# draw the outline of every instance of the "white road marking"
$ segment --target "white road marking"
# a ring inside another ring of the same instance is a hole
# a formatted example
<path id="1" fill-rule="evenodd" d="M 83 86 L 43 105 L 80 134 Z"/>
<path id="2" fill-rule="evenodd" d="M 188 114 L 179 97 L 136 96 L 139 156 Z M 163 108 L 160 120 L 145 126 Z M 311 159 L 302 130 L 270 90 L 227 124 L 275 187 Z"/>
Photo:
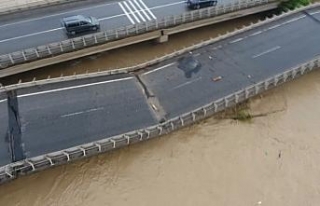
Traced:
<path id="1" fill-rule="evenodd" d="M 275 46 L 277 47 L 274 47 L 270 49 L 256 55 L 252 56 L 252 58 L 256 58 L 269 53 L 279 49 L 282 47 L 278 46 Z"/>
<path id="2" fill-rule="evenodd" d="M 91 109 L 78 112 L 71 113 L 69 114 L 61 115 L 62 118 L 73 116 L 79 115 L 81 114 L 93 112 L 97 111 L 104 110 L 104 107 L 98 107 L 100 108 L 95 108 Z"/>
<path id="3" fill-rule="evenodd" d="M 312 15 L 320 13 L 320 11 L 318 11 L 310 13 Z"/>
<path id="4" fill-rule="evenodd" d="M 122 5 L 120 1 L 118 4 L 121 8 L 122 10 L 128 18 L 132 24 L 136 24 L 135 23 L 131 17 L 130 17 L 128 13 Z"/>
<path id="5" fill-rule="evenodd" d="M 138 0 L 133 0 L 135 4 L 136 4 L 140 11 L 142 11 L 142 12 L 149 21 L 151 20 L 151 19 L 147 13 L 145 11 L 140 5 L 137 1 Z"/>
<path id="6" fill-rule="evenodd" d="M 166 65 L 165 65 L 156 69 L 143 73 L 142 75 L 146 75 L 154 72 L 160 70 L 171 66 L 175 64 L 176 63 L 171 63 Z"/>
<path id="7" fill-rule="evenodd" d="M 234 40 L 229 42 L 230 43 L 232 44 L 240 41 L 244 39 L 243 38 L 239 38 Z"/>
<path id="8" fill-rule="evenodd" d="M 139 18 L 134 14 L 134 13 L 130 7 L 127 3 L 127 2 L 124 1 L 123 3 L 129 11 L 129 15 L 130 13 L 139 24 L 140 22 Z"/>
<path id="9" fill-rule="evenodd" d="M 2 99 L 4 100 L 0 100 L 0 103 L 5 102 L 8 100 L 6 99 Z"/>
<path id="10" fill-rule="evenodd" d="M 61 88 L 57 89 L 49 90 L 38 92 L 26 94 L 18 95 L 18 98 L 25 97 L 33 96 L 43 94 L 58 92 L 63 91 L 69 90 L 82 88 L 87 87 L 98 85 L 110 83 L 114 82 L 123 81 L 131 79 L 133 79 L 133 77 L 129 77 L 125 78 L 119 79 L 105 81 L 93 83 L 80 85 L 69 87 Z"/>
<path id="11" fill-rule="evenodd" d="M 258 31 L 252 34 L 250 34 L 250 36 L 254 36 L 262 33 L 262 31 Z"/>
<path id="12" fill-rule="evenodd" d="M 146 11 L 147 9 L 147 11 L 151 16 L 153 19 L 158 19 L 156 17 L 146 5 L 142 0 L 139 0 L 139 1 L 145 9 Z"/>
<path id="13" fill-rule="evenodd" d="M 306 17 L 306 15 L 302 15 L 302 16 L 295 18 L 294 18 L 283 23 L 282 22 L 283 26 L 285 24 L 294 22 Z"/>
<path id="14" fill-rule="evenodd" d="M 128 1 L 131 6 L 132 6 L 135 11 L 139 16 L 142 20 L 143 21 L 145 22 L 146 20 L 145 19 L 140 12 L 139 9 L 137 9 L 133 3 L 129 0 L 130 1 Z"/>
<path id="15" fill-rule="evenodd" d="M 195 79 L 184 83 L 177 86 L 171 89 L 171 91 L 185 86 L 193 83 L 198 81 L 202 79 L 202 77 L 199 77 Z"/>
<path id="16" fill-rule="evenodd" d="M 21 36 L 14 37 L 2 40 L 0 40 L 0 43 L 6 42 L 8 41 L 15 40 L 23 38 L 37 35 L 51 32 L 59 30 L 60 30 L 64 29 L 61 27 L 59 28 L 53 29 L 45 31 L 33 33 Z"/>
<path id="17" fill-rule="evenodd" d="M 273 26 L 272 26 L 268 28 L 269 30 L 274 29 L 281 26 L 282 25 L 278 24 Z"/>

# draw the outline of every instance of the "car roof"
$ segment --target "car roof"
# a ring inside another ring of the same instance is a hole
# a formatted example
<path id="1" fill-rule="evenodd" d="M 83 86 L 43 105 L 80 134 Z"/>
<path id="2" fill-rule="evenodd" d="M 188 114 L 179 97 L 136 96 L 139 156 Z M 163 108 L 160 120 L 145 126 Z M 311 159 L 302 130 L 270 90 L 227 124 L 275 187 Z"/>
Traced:
<path id="1" fill-rule="evenodd" d="M 67 23 L 73 22 L 77 22 L 82 20 L 86 20 L 87 18 L 85 16 L 81 15 L 75 15 L 77 16 L 72 16 L 63 18 L 63 21 Z"/>

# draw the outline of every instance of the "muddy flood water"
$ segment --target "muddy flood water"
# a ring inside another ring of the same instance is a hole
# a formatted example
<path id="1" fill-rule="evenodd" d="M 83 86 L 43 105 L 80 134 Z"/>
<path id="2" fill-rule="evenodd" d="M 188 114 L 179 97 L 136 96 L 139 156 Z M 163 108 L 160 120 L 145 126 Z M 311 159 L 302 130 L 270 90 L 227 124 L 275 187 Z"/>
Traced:
<path id="1" fill-rule="evenodd" d="M 250 114 L 258 116 L 249 121 L 241 122 L 223 116 L 210 118 L 193 126 L 163 137 L 138 144 L 106 154 L 101 155 L 20 178 L 12 182 L 0 186 L 0 206 L 101 206 L 125 206 L 129 205 L 146 206 L 175 206 L 179 205 L 190 206 L 200 205 L 239 206 L 254 206 L 258 205 L 275 206 L 311 206 L 320 204 L 320 126 L 320 73 L 315 71 L 297 80 L 284 85 L 252 100 L 248 104 Z M 64 69 L 72 73 L 75 67 L 81 68 L 79 62 L 75 61 L 72 67 L 66 63 L 57 73 Z M 186 34 L 186 39 L 191 39 L 197 35 L 196 32 Z M 122 49 L 122 56 L 130 58 L 129 52 Z M 147 59 L 150 49 L 140 54 Z M 118 66 L 122 66 L 128 63 L 119 60 Z M 105 64 L 97 63 L 92 69 Z M 172 47 L 168 44 L 161 47 Z M 89 59 L 80 61 L 92 61 Z M 108 53 L 114 55 L 113 51 Z M 21 78 L 30 78 L 26 76 Z"/>

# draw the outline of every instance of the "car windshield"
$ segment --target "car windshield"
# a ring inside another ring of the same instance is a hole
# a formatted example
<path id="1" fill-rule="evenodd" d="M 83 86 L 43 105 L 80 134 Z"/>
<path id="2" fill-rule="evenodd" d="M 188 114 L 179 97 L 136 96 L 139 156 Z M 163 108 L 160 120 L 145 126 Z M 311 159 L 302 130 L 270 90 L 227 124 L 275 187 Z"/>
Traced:
<path id="1" fill-rule="evenodd" d="M 90 23 L 92 23 L 92 19 L 89 17 L 85 17 L 85 20 Z"/>

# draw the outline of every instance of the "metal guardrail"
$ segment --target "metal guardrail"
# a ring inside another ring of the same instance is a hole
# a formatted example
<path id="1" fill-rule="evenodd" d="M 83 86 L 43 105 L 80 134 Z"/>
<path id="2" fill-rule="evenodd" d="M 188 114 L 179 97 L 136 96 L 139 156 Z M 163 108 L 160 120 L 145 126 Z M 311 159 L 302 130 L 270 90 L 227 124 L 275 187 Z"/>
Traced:
<path id="1" fill-rule="evenodd" d="M 276 1 L 274 0 L 239 0 L 230 4 L 224 4 L 219 6 L 206 8 L 183 13 L 178 15 L 168 16 L 164 18 L 138 24 L 122 27 L 115 29 L 74 38 L 63 41 L 40 46 L 23 50 L 0 56 L 0 69 L 3 69 L 15 65 L 33 61 L 44 58 L 46 58 L 82 49 L 88 47 L 97 45 L 120 39 L 162 29 L 168 28 L 186 23 L 195 21 L 220 15 L 265 4 Z"/>
<path id="2" fill-rule="evenodd" d="M 108 151 L 142 141 L 157 137 L 172 132 L 181 128 L 195 123 L 227 108 L 232 107 L 241 102 L 284 83 L 299 77 L 315 69 L 320 67 L 320 55 L 308 62 L 267 79 L 238 91 L 194 110 L 177 117 L 171 119 L 163 123 L 149 127 L 145 129 L 138 130 L 128 133 L 119 135 L 79 146 L 56 152 L 28 159 L 7 165 L 7 166 L 0 168 L 0 183 L 2 183 L 20 176 L 50 167 L 66 163 L 75 160 Z"/>

